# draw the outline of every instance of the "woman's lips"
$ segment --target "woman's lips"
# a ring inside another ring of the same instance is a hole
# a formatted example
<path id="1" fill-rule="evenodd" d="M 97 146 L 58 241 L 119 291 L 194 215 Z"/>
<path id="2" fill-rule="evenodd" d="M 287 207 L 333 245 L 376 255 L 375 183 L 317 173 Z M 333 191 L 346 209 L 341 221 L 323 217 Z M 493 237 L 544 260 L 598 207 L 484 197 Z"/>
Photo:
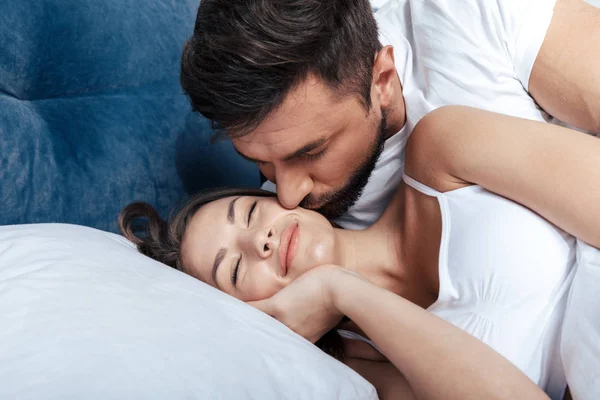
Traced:
<path id="1" fill-rule="evenodd" d="M 297 247 L 299 236 L 298 222 L 293 222 L 285 229 L 282 235 L 279 248 L 279 259 L 281 271 L 281 275 L 286 276 L 289 267 L 294 259 Z"/>

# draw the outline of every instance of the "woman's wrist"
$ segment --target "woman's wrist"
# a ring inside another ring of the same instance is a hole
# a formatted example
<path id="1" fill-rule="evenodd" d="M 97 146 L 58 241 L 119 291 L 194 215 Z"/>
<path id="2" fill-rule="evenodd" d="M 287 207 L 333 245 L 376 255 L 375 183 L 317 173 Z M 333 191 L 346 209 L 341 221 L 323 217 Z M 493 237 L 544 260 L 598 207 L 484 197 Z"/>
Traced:
<path id="1" fill-rule="evenodd" d="M 370 285 L 371 283 L 359 274 L 346 268 L 338 268 L 331 271 L 326 282 L 327 293 L 331 306 L 341 313 L 346 314 L 346 310 L 352 300 L 352 294 L 357 292 L 364 285 Z"/>

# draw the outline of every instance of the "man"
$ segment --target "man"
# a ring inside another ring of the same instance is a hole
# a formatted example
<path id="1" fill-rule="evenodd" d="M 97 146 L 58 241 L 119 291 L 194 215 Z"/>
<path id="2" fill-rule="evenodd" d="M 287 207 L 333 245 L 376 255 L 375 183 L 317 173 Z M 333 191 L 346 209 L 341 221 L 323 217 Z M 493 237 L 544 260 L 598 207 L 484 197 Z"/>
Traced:
<path id="1" fill-rule="evenodd" d="M 362 229 L 378 219 L 401 180 L 404 161 L 404 145 L 415 124 L 427 113 L 443 105 L 462 104 L 530 119 L 554 122 L 553 117 L 586 131 L 600 132 L 600 36 L 600 10 L 578 0 L 439 0 L 435 1 L 391 0 L 373 16 L 369 0 L 203 0 L 199 8 L 193 37 L 186 43 L 182 58 L 181 81 L 194 109 L 213 121 L 216 127 L 228 135 L 241 155 L 257 164 L 268 181 L 276 183 L 279 200 L 285 208 L 300 206 L 316 209 L 348 229 Z"/>

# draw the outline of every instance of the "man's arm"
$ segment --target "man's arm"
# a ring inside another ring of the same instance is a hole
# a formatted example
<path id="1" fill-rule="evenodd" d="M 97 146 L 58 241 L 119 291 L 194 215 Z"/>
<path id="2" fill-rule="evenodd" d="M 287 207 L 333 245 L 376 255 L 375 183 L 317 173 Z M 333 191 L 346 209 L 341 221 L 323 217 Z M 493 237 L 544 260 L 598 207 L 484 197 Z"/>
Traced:
<path id="1" fill-rule="evenodd" d="M 468 107 L 456 106 L 446 106 L 438 109 L 425 116 L 414 129 L 407 146 L 406 173 L 419 176 L 423 182 L 443 192 L 466 182 L 476 184 L 525 206 L 531 209 L 564 230 L 600 249 L 600 140 L 589 135 L 551 124 L 508 116 Z"/>
<path id="2" fill-rule="evenodd" d="M 529 84 L 529 92 L 540 106 L 551 115 L 580 129 L 596 133 L 600 132 L 600 9 L 579 0 L 557 0 L 553 16 L 544 41 L 532 68 Z"/>

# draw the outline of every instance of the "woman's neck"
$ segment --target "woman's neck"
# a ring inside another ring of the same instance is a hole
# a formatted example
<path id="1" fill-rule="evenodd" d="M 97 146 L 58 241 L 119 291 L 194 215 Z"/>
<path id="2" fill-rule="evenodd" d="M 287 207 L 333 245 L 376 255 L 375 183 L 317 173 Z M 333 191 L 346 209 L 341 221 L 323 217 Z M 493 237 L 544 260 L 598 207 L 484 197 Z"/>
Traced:
<path id="1" fill-rule="evenodd" d="M 337 229 L 336 234 L 339 264 L 347 268 L 356 271 L 372 282 L 388 290 L 401 295 L 406 282 L 407 273 L 405 259 L 406 252 L 403 246 L 403 232 L 402 228 L 404 216 L 402 191 L 400 189 L 377 222 L 368 229 L 356 231 Z"/>

